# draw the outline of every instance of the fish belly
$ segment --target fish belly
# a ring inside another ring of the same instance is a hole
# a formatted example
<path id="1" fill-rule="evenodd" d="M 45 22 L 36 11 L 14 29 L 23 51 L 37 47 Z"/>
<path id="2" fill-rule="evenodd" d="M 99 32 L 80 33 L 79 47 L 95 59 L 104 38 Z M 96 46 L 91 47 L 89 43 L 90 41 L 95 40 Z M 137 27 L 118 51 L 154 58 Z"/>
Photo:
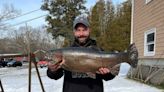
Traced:
<path id="1" fill-rule="evenodd" d="M 102 66 L 102 62 L 98 59 L 100 58 L 95 57 L 85 56 L 76 57 L 78 56 L 74 57 L 76 56 L 72 57 L 74 56 L 69 56 L 65 57 L 65 62 L 62 67 L 67 70 L 77 72 L 90 72 L 94 73 Z"/>

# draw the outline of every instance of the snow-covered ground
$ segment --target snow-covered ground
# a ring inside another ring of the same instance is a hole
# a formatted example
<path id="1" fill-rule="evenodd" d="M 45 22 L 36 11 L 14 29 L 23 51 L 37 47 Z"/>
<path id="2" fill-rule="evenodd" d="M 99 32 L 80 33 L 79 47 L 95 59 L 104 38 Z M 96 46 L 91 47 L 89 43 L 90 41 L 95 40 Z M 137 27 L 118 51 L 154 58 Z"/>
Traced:
<path id="1" fill-rule="evenodd" d="M 104 92 L 164 92 L 164 90 L 149 86 L 135 81 L 131 80 L 125 78 L 125 73 L 126 75 L 128 68 L 129 70 L 129 66 L 125 64 L 122 64 L 121 69 L 119 75 L 114 79 L 110 81 L 104 81 Z M 17 67 L 19 68 L 0 68 L 0 78 L 3 84 L 3 85 L 5 92 L 28 92 L 28 69 Z M 41 74 L 41 76 L 44 86 L 46 92 L 62 92 L 62 90 L 63 78 L 59 79 L 60 80 L 55 80 L 49 79 L 46 75 L 46 68 L 42 68 L 41 70 L 39 67 L 39 70 Z M 32 69 L 32 83 L 31 88 L 32 88 L 31 92 L 42 92 L 41 89 L 36 73 L 35 69 Z"/>

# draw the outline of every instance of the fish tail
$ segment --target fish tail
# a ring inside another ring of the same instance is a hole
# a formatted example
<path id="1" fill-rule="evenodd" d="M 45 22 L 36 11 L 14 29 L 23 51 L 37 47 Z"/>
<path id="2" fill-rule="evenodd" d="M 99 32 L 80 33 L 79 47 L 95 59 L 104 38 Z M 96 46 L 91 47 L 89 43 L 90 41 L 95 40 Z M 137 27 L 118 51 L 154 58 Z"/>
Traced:
<path id="1" fill-rule="evenodd" d="M 127 51 L 129 61 L 128 59 L 128 63 L 134 68 L 136 68 L 138 63 L 138 51 L 135 45 L 135 43 L 132 43 L 129 47 Z"/>

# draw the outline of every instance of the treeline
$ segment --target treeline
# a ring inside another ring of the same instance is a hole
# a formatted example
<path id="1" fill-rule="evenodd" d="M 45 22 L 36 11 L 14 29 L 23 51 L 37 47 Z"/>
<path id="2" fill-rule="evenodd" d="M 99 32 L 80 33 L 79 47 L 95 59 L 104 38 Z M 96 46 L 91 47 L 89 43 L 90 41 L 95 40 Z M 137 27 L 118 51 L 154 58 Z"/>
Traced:
<path id="1" fill-rule="evenodd" d="M 100 0 L 88 11 L 85 6 L 86 0 L 44 0 L 44 2 L 41 8 L 41 9 L 49 12 L 49 14 L 46 19 L 48 23 L 47 30 L 48 32 L 52 33 L 53 37 L 55 38 L 61 35 L 67 38 L 65 40 L 65 45 L 70 45 L 73 40 L 72 32 L 73 28 L 72 27 L 74 18 L 79 15 L 84 13 L 87 14 L 90 21 L 91 33 L 91 37 L 97 40 L 98 45 L 104 49 L 104 50 L 113 51 L 117 50 L 118 51 L 122 51 L 126 50 L 129 44 L 130 40 L 130 34 L 131 14 L 131 1 L 129 0 L 121 4 L 115 5 L 110 1 L 112 0 Z"/>
<path id="2" fill-rule="evenodd" d="M 112 51 L 122 51 L 126 50 L 130 42 L 130 35 L 131 17 L 131 4 L 130 0 L 127 1 L 119 5 L 114 6 L 113 3 L 107 0 L 106 2 L 102 0 L 99 0 L 93 8 L 92 8 L 90 16 L 91 32 L 92 37 L 96 39 L 98 43 L 98 45 L 105 49 L 105 50 Z"/>
<path id="3" fill-rule="evenodd" d="M 29 26 L 26 27 L 21 27 L 17 30 L 8 32 L 7 36 L 3 38 L 0 38 L 0 54 L 13 53 L 23 53 L 27 54 L 29 51 L 30 50 L 31 52 L 35 52 L 37 50 L 44 50 L 46 51 L 52 48 L 57 48 L 55 47 L 56 45 L 54 39 L 53 41 L 51 35 L 48 34 L 45 29 L 41 28 L 43 27 L 37 28 L 33 28 Z"/>

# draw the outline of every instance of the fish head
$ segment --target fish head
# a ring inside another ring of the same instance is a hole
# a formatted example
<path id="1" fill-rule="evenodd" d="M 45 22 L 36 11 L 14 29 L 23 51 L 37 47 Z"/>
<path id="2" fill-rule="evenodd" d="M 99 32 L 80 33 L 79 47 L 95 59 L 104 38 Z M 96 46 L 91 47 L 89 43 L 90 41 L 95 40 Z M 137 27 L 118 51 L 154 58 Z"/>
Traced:
<path id="1" fill-rule="evenodd" d="M 55 52 L 54 50 L 52 54 L 51 52 L 51 56 L 52 62 L 53 64 L 57 64 L 61 62 L 62 62 L 63 58 L 62 51 L 58 50 L 55 50 Z"/>

